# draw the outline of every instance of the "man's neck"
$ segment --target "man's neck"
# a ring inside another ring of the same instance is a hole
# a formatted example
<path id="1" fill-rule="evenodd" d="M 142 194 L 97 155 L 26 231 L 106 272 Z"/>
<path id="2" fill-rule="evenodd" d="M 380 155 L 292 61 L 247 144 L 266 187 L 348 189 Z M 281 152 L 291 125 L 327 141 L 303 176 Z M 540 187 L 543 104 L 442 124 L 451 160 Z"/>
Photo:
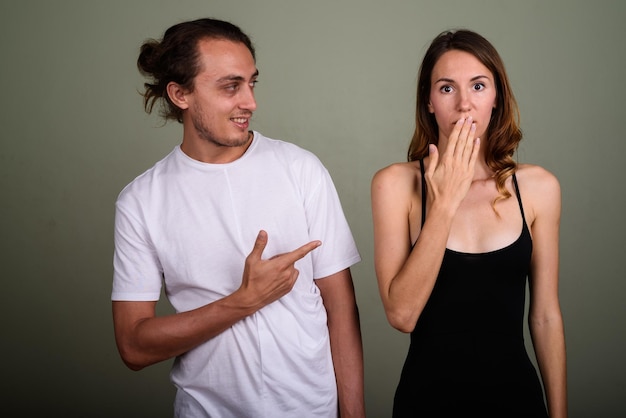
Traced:
<path id="1" fill-rule="evenodd" d="M 181 145 L 181 149 L 185 154 L 191 158 L 205 163 L 216 164 L 224 164 L 233 162 L 242 157 L 251 145 L 254 135 L 251 131 L 248 134 L 248 139 L 244 145 L 238 146 L 227 146 L 219 145 L 211 141 L 198 138 L 183 140 Z"/>

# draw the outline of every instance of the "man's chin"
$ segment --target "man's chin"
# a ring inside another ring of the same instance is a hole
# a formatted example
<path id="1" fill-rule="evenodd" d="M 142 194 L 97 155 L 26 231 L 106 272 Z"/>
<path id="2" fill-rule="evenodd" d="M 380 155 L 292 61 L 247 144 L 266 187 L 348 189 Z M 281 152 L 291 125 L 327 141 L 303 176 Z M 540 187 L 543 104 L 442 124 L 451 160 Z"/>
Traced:
<path id="1" fill-rule="evenodd" d="M 211 141 L 215 144 L 222 147 L 228 147 L 232 148 L 241 147 L 247 146 L 250 142 L 253 136 L 247 133 L 244 137 L 240 136 L 232 137 L 228 139 L 215 139 Z"/>

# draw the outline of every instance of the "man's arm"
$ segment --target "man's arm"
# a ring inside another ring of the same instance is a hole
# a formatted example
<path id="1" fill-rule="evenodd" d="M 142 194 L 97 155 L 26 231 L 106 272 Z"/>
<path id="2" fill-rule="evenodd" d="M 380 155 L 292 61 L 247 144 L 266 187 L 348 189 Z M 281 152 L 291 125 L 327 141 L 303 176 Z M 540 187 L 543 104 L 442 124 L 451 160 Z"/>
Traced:
<path id="1" fill-rule="evenodd" d="M 253 305 L 244 303 L 235 293 L 225 298 L 191 311 L 161 317 L 157 317 L 155 313 L 156 302 L 124 301 L 113 301 L 113 316 L 115 336 L 119 352 L 125 364 L 132 370 L 140 370 L 145 367 L 184 353 L 217 335 L 235 323 L 256 311 Z"/>
<path id="2" fill-rule="evenodd" d="M 364 381 L 362 344 L 359 317 L 351 274 L 348 268 L 325 278 L 316 280 L 316 284 L 320 290 L 327 313 L 331 348 L 338 389 L 340 416 L 344 418 L 353 417 L 365 417 L 364 394 L 363 380 Z"/>
<path id="3" fill-rule="evenodd" d="M 184 353 L 219 334 L 240 320 L 248 316 L 283 296 L 291 290 L 299 274 L 293 263 L 305 256 L 320 245 L 320 241 L 312 241 L 291 252 L 279 255 L 267 260 L 261 258 L 268 239 L 266 231 L 261 231 L 257 237 L 253 250 L 246 259 L 241 287 L 231 295 L 191 311 L 160 317 L 155 314 L 156 301 L 143 302 L 135 301 L 113 301 L 113 318 L 116 342 L 121 356 L 125 364 L 133 370 L 139 370 L 150 365 Z"/>

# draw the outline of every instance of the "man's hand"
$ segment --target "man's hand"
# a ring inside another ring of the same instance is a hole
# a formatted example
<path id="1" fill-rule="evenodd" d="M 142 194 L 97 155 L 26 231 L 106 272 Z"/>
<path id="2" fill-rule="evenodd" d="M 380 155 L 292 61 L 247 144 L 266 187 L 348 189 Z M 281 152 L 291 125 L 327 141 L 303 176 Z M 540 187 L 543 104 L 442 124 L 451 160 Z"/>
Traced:
<path id="1" fill-rule="evenodd" d="M 246 294 L 245 300 L 257 310 L 277 300 L 289 292 L 293 287 L 300 272 L 295 267 L 294 263 L 322 244 L 320 241 L 312 241 L 290 252 L 277 255 L 266 260 L 262 259 L 262 254 L 268 242 L 268 234 L 261 229 L 256 239 L 253 250 L 246 258 L 242 282 L 238 291 Z"/>

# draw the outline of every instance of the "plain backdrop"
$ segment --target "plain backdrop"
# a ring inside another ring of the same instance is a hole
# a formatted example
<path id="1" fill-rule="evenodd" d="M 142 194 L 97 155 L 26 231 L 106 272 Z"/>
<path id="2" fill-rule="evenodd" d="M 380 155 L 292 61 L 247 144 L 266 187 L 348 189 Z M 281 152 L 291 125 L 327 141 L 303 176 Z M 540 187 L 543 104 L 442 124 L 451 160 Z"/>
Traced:
<path id="1" fill-rule="evenodd" d="M 159 38 L 167 27 L 187 19 L 214 17 L 232 21 L 249 34 L 257 47 L 260 76 L 257 91 L 258 108 L 251 126 L 268 136 L 291 141 L 316 153 L 331 172 L 363 259 L 353 270 L 361 318 L 365 356 L 367 409 L 370 417 L 387 418 L 410 337 L 391 328 L 385 319 L 374 275 L 369 182 L 377 169 L 404 159 L 413 128 L 417 67 L 432 37 L 447 28 L 469 27 L 490 39 L 503 56 L 520 108 L 525 136 L 518 153 L 518 161 L 540 164 L 559 176 L 563 196 L 560 292 L 567 337 L 570 417 L 626 417 L 625 257 L 626 240 L 624 184 L 625 120 L 621 110 L 626 98 L 625 66 L 626 2 L 550 0 L 327 1 L 203 1 L 111 0 L 7 1 L 0 2 L 0 248 L 2 279 L 0 298 L 2 374 L 1 409 L 17 411 L 14 416 L 115 417 L 171 417 L 174 390 L 168 380 L 169 361 L 136 373 L 124 368 L 113 339 L 110 298 L 112 271 L 114 201 L 121 188 L 180 143 L 181 127 L 144 113 L 138 92 L 143 82 L 135 66 L 139 46 L 146 38 Z M 158 311 L 169 312 L 168 302 L 162 302 Z"/>

